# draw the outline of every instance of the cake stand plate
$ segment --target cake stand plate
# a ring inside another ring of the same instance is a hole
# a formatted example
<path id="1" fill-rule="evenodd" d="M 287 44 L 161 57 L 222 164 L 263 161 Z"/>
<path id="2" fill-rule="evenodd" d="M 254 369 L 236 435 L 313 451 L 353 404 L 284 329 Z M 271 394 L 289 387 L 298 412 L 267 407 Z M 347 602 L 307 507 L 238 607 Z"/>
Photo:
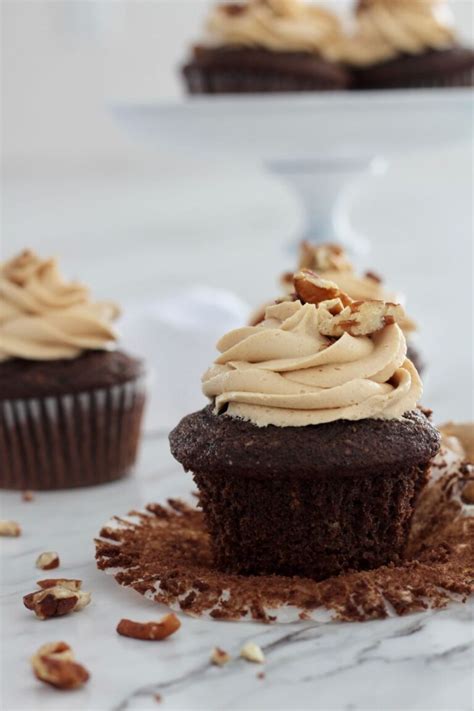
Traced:
<path id="1" fill-rule="evenodd" d="M 347 207 L 355 188 L 355 180 L 368 173 L 381 174 L 392 157 L 424 149 L 434 149 L 453 142 L 473 139 L 474 93 L 470 88 L 454 89 L 427 89 L 390 91 L 206 96 L 144 104 L 114 104 L 110 107 L 115 117 L 129 132 L 159 149 L 206 157 L 210 155 L 232 161 L 257 161 L 272 173 L 282 177 L 300 197 L 306 213 L 306 222 L 303 237 L 315 240 L 336 240 L 355 250 L 364 248 L 364 239 L 353 231 L 347 217 Z"/>

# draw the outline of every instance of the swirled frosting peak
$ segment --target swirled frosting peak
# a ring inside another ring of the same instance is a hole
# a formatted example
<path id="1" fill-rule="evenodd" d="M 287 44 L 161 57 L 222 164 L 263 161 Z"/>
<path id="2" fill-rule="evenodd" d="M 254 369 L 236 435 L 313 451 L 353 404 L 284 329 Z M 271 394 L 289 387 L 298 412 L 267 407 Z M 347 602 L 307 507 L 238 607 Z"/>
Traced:
<path id="1" fill-rule="evenodd" d="M 116 334 L 111 325 L 119 312 L 117 307 L 109 302 L 91 302 L 88 289 L 79 283 L 66 281 L 60 273 L 55 259 L 42 260 L 32 251 L 27 250 L 11 260 L 0 265 L 0 361 L 16 358 L 35 360 L 52 360 L 75 357 L 85 350 L 109 350 L 115 347 Z"/>
<path id="2" fill-rule="evenodd" d="M 247 2 L 217 5 L 211 12 L 207 22 L 207 28 L 211 43 L 218 46 L 258 47 L 273 51 L 281 51 L 296 52 L 301 51 L 318 53 L 324 56 L 328 45 L 341 32 L 339 20 L 332 12 L 298 0 L 247 0 Z"/>
<path id="3" fill-rule="evenodd" d="M 416 406 L 422 392 L 421 381 L 413 364 L 407 359 L 405 338 L 395 319 L 401 307 L 380 302 L 342 302 L 340 290 L 338 297 L 317 303 L 304 303 L 300 300 L 286 300 L 268 307 L 263 322 L 228 332 L 216 345 L 220 353 L 213 366 L 203 375 L 203 393 L 215 402 L 215 412 L 251 421 L 258 426 L 306 426 L 340 420 L 356 420 L 369 418 L 398 419 Z M 337 288 L 332 282 L 324 282 L 325 288 Z M 324 335 L 328 333 L 343 333 L 339 337 Z"/>
<path id="4" fill-rule="evenodd" d="M 356 26 L 353 34 L 345 37 L 340 37 L 338 42 L 333 43 L 330 48 L 331 59 L 358 66 L 366 66 L 389 60 L 403 54 L 415 55 L 432 50 L 441 50 L 453 46 L 455 39 L 454 24 L 452 15 L 444 0 L 360 0 L 356 13 Z"/>

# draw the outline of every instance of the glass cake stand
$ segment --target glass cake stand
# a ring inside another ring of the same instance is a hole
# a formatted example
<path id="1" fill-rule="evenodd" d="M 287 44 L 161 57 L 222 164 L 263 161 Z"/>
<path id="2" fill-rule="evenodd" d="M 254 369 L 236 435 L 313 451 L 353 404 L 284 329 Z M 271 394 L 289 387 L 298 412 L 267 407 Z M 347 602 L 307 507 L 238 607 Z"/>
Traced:
<path id="1" fill-rule="evenodd" d="M 365 238 L 354 231 L 349 220 L 347 208 L 353 198 L 361 175 L 381 174 L 392 157 L 427 148 L 433 149 L 457 141 L 469 139 L 473 133 L 474 92 L 469 88 L 458 89 L 428 89 L 362 92 L 347 92 L 193 97 L 147 104 L 115 104 L 110 107 L 115 116 L 129 131 L 161 149 L 239 160 L 258 161 L 263 168 L 280 177 L 300 198 L 305 214 L 304 238 L 316 241 L 338 241 L 352 251 L 362 251 L 366 245 Z"/>

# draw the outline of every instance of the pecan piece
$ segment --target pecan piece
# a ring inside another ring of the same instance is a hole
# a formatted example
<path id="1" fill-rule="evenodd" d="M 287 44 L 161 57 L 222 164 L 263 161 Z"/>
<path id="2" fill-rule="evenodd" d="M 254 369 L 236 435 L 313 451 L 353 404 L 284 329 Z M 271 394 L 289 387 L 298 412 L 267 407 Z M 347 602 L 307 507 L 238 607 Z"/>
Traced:
<path id="1" fill-rule="evenodd" d="M 304 240 L 300 246 L 299 269 L 311 269 L 317 272 L 332 271 L 344 271 L 351 270 L 352 266 L 348 260 L 344 250 L 339 245 L 331 244 L 324 244 L 316 245 Z"/>
<path id="2" fill-rule="evenodd" d="M 57 568 L 60 564 L 59 554 L 55 552 L 42 552 L 38 557 L 36 561 L 36 567 L 43 570 L 49 570 Z"/>
<path id="3" fill-rule="evenodd" d="M 336 283 L 325 279 L 309 269 L 302 269 L 294 275 L 294 284 L 296 293 L 299 299 L 304 303 L 318 304 L 325 301 L 339 299 L 344 306 L 347 306 L 353 302 L 347 294 L 340 289 Z"/>
<path id="4" fill-rule="evenodd" d="M 231 660 L 231 656 L 224 650 L 219 647 L 215 647 L 212 652 L 210 658 L 211 663 L 218 666 L 223 666 Z"/>
<path id="5" fill-rule="evenodd" d="M 40 590 L 28 594 L 23 597 L 23 602 L 27 609 L 32 610 L 38 618 L 44 620 L 53 617 L 62 616 L 82 609 L 90 603 L 91 597 L 90 593 L 85 592 L 80 589 L 81 581 L 74 581 L 51 580 L 47 581 L 39 581 Z M 79 587 L 70 587 L 59 583 L 63 582 L 68 583 L 79 583 Z M 43 587 L 40 583 L 45 583 L 49 583 Z"/>
<path id="6" fill-rule="evenodd" d="M 354 302 L 335 315 L 331 309 L 326 308 L 325 303 L 319 305 L 318 312 L 318 327 L 321 334 L 330 337 L 339 337 L 346 333 L 355 336 L 367 336 L 377 332 L 387 326 L 398 322 L 403 318 L 404 312 L 400 305 L 378 301 L 366 301 L 362 302 Z"/>
<path id="7" fill-rule="evenodd" d="M 247 642 L 242 648 L 240 652 L 240 656 L 248 661 L 255 663 L 260 663 L 260 664 L 265 662 L 265 657 L 262 650 L 256 643 L 252 642 Z"/>
<path id="8" fill-rule="evenodd" d="M 38 679 L 59 689 L 64 690 L 70 690 L 78 688 L 88 681 L 89 677 L 89 673 L 82 665 L 75 661 L 74 655 L 69 645 L 64 642 L 54 642 L 43 645 L 31 659 L 32 668 L 35 674 Z"/>
<path id="9" fill-rule="evenodd" d="M 9 537 L 17 537 L 21 535 L 21 529 L 20 525 L 16 522 L 11 520 L 0 520 L 0 536 Z"/>
<path id="10" fill-rule="evenodd" d="M 163 640 L 176 632 L 180 628 L 181 624 L 179 618 L 173 613 L 169 613 L 160 620 L 156 622 L 150 621 L 151 622 L 142 623 L 123 618 L 118 624 L 116 630 L 121 635 L 136 639 L 152 641 Z"/>

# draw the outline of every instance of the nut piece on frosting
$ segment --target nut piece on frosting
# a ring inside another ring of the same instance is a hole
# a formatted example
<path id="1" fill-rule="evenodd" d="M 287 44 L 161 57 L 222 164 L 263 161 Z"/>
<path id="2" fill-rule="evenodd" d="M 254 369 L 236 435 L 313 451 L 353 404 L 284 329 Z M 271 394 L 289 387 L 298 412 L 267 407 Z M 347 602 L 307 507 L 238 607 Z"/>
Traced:
<path id="1" fill-rule="evenodd" d="M 27 609 L 32 610 L 39 619 L 43 620 L 68 614 L 74 611 L 80 611 L 91 602 L 91 594 L 81 590 L 82 581 L 77 580 L 57 579 L 39 580 L 37 584 L 41 589 L 32 593 L 28 594 L 23 597 L 23 602 Z"/>
<path id="2" fill-rule="evenodd" d="M 70 646 L 64 642 L 59 641 L 45 644 L 41 646 L 31 659 L 32 668 L 37 678 L 42 681 L 62 690 L 72 690 L 78 688 L 88 681 L 89 677 L 89 673 L 82 665 L 75 661 L 74 655 Z"/>
<path id="3" fill-rule="evenodd" d="M 318 304 L 325 301 L 339 299 L 344 306 L 351 304 L 352 300 L 346 293 L 341 290 L 335 282 L 324 279 L 314 272 L 308 269 L 302 269 L 294 275 L 293 280 L 296 293 L 299 299 L 305 303 Z"/>
<path id="4" fill-rule="evenodd" d="M 404 314 L 404 310 L 400 305 L 376 300 L 354 301 L 333 282 L 324 279 L 310 270 L 304 269 L 294 275 L 294 284 L 296 293 L 301 301 L 318 305 L 318 327 L 321 334 L 330 337 L 339 337 L 346 333 L 355 336 L 365 336 L 378 332 L 386 326 L 402 321 Z"/>
<path id="5" fill-rule="evenodd" d="M 317 271 L 352 271 L 352 265 L 348 259 L 343 248 L 335 244 L 326 244 L 314 245 L 307 241 L 303 241 L 300 246 L 300 252 L 299 269 L 311 269 Z"/>

